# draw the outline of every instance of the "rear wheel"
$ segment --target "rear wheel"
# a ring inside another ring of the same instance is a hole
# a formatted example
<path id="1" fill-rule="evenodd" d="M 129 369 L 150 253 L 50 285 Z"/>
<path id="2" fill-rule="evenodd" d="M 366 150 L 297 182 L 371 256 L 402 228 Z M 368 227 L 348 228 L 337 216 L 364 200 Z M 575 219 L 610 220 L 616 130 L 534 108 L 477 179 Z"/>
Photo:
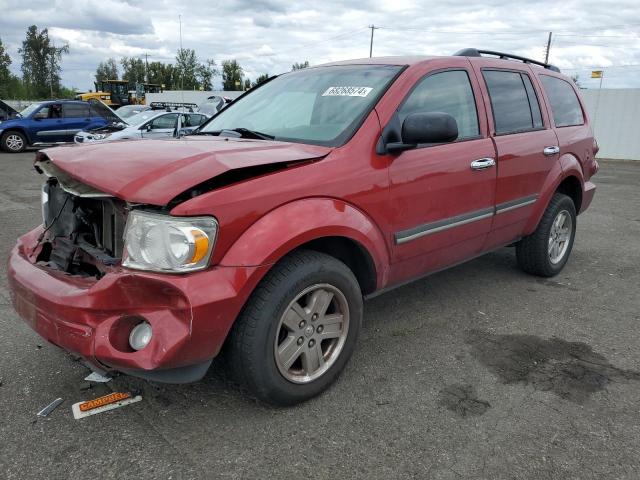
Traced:
<path id="1" fill-rule="evenodd" d="M 10 131 L 3 134 L 0 140 L 0 145 L 4 151 L 12 153 L 19 153 L 25 150 L 27 146 L 27 141 L 25 136 L 21 132 L 15 131 Z"/>
<path id="2" fill-rule="evenodd" d="M 516 254 L 519 265 L 524 271 L 539 276 L 550 277 L 556 275 L 562 270 L 569 258 L 575 237 L 576 225 L 576 213 L 575 206 L 571 198 L 563 194 L 556 193 L 551 200 L 535 232 L 529 236 L 524 238 L 516 244 Z"/>
<path id="3" fill-rule="evenodd" d="M 271 270 L 255 290 L 231 332 L 230 342 L 230 360 L 234 375 L 240 384 L 260 400 L 277 405 L 290 405 L 304 401 L 322 392 L 336 379 L 354 350 L 362 319 L 362 295 L 356 279 L 348 267 L 333 257 L 313 251 L 298 251 L 286 257 Z"/>

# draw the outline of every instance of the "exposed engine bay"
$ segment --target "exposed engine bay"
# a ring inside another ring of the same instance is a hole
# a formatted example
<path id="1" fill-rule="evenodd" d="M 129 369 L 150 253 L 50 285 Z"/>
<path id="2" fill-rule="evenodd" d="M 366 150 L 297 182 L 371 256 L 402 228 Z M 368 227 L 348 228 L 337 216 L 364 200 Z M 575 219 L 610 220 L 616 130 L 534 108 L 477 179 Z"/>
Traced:
<path id="1" fill-rule="evenodd" d="M 44 224 L 45 229 L 40 239 L 41 249 L 37 257 L 36 262 L 73 275 L 101 277 L 113 266 L 121 260 L 123 248 L 123 235 L 128 211 L 126 203 L 114 197 L 98 192 L 87 186 L 79 183 L 60 172 L 55 172 L 55 167 L 47 158 L 36 163 L 36 169 L 50 176 L 42 190 L 42 204 Z"/>

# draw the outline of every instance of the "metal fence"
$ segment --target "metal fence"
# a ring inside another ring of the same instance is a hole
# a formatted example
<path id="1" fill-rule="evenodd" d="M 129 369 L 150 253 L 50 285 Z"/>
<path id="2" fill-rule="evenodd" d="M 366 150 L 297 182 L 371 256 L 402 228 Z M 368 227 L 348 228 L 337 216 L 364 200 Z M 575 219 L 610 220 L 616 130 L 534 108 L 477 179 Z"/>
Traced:
<path id="1" fill-rule="evenodd" d="M 640 160 L 640 89 L 605 89 L 601 90 L 581 90 L 593 127 L 594 133 L 600 147 L 598 158 Z"/>

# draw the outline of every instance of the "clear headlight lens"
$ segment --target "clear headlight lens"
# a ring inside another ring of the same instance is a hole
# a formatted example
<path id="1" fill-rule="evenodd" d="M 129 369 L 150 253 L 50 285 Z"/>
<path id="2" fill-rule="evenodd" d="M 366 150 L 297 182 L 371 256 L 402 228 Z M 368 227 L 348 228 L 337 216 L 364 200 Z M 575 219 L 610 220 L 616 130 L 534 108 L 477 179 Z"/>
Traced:
<path id="1" fill-rule="evenodd" d="M 185 272 L 203 269 L 207 267 L 216 239 L 218 227 L 217 221 L 212 217 L 174 217 L 166 215 L 133 210 L 128 217 L 125 232 L 125 242 L 123 266 L 131 268 L 164 272 Z"/>

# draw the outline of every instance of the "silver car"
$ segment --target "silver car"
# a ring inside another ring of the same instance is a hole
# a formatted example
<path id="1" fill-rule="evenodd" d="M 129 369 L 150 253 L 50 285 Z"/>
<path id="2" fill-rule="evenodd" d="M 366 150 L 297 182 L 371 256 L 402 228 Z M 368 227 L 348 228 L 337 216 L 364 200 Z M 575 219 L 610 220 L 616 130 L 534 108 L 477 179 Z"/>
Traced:
<path id="1" fill-rule="evenodd" d="M 154 139 L 170 137 L 174 135 L 178 121 L 178 117 L 181 116 L 181 129 L 195 129 L 208 119 L 209 115 L 198 113 L 171 111 L 160 111 L 148 110 L 137 114 L 124 121 L 115 123 L 95 130 L 78 132 L 73 140 L 77 143 L 84 143 L 100 141 L 111 141 L 115 140 L 147 138 Z"/>

